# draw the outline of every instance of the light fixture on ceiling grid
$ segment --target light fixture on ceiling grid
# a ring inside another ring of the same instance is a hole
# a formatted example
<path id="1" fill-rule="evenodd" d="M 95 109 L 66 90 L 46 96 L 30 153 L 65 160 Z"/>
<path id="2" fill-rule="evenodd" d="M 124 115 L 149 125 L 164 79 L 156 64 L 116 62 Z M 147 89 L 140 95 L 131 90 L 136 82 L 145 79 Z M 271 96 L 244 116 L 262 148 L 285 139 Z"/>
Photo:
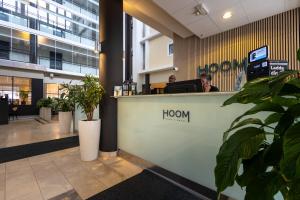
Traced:
<path id="1" fill-rule="evenodd" d="M 194 7 L 194 11 L 193 14 L 197 16 L 204 16 L 208 15 L 208 11 L 202 3 L 200 4 L 198 4 L 198 5 Z"/>

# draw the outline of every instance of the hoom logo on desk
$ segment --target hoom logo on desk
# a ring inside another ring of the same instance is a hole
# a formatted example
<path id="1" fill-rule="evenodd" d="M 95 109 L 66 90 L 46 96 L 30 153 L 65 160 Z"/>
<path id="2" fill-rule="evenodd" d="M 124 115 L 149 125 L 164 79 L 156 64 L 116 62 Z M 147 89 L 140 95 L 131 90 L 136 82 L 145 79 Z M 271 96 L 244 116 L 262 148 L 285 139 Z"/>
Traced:
<path id="1" fill-rule="evenodd" d="M 186 122 L 189 123 L 190 121 L 190 111 L 178 110 L 163 110 L 162 115 L 163 113 L 163 120 L 170 120 L 182 122 Z"/>

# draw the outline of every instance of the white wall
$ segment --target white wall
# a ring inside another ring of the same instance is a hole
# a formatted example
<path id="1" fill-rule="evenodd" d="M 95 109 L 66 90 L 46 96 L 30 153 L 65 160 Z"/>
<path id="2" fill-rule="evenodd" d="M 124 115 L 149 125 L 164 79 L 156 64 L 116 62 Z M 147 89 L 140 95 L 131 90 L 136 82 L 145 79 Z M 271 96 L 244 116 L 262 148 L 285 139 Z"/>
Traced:
<path id="1" fill-rule="evenodd" d="M 169 76 L 174 74 L 174 71 L 172 70 L 166 70 L 168 71 L 164 71 L 153 73 L 150 74 L 150 83 L 167 83 L 169 79 Z"/>
<path id="2" fill-rule="evenodd" d="M 158 31 L 146 25 L 145 26 L 145 34 L 143 37 L 144 25 L 141 21 L 134 18 L 133 21 L 133 80 L 138 83 L 138 91 L 142 91 L 142 85 L 145 81 L 145 74 L 139 74 L 140 71 L 146 70 L 164 67 L 164 66 L 168 67 L 173 66 L 173 56 L 168 56 L 168 44 L 173 40 L 165 36 L 161 35 L 154 37 L 149 37 L 159 33 Z M 168 82 L 168 77 L 174 72 L 170 71 L 161 71 L 155 72 L 150 74 L 150 83 L 155 83 Z M 144 62 L 143 59 L 143 49 L 142 44 L 146 45 L 145 46 L 145 69 L 143 69 Z"/>
<path id="3" fill-rule="evenodd" d="M 8 76 L 25 77 L 30 78 L 43 79 L 44 77 L 44 76 L 43 72 L 33 71 L 29 71 L 17 70 L 12 68 L 0 67 L 0 75 Z"/>
<path id="4" fill-rule="evenodd" d="M 143 51 L 142 46 L 140 42 L 142 40 L 143 28 L 143 23 L 137 20 L 138 19 L 133 19 L 133 64 L 132 62 L 133 69 L 132 74 L 133 72 L 133 81 L 138 83 L 137 87 L 137 91 L 139 92 L 142 91 L 142 85 L 144 82 L 144 76 L 138 74 L 138 72 L 142 70 L 143 68 Z"/>

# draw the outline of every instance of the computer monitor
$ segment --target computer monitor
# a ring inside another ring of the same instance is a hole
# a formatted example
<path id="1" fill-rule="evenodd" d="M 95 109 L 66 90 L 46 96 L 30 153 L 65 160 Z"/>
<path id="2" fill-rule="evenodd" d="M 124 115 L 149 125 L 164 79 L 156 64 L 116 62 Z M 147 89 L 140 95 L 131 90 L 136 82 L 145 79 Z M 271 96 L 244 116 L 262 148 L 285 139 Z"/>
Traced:
<path id="1" fill-rule="evenodd" d="M 253 50 L 248 53 L 248 58 L 249 64 L 254 63 L 261 61 L 263 61 L 267 59 L 269 55 L 268 48 L 268 46 L 265 46 L 261 47 L 257 49 Z"/>
<path id="2" fill-rule="evenodd" d="M 179 81 L 181 82 L 168 83 L 165 89 L 164 88 L 164 93 L 188 93 L 203 92 L 201 81 L 200 79 L 194 79 L 196 80 Z"/>

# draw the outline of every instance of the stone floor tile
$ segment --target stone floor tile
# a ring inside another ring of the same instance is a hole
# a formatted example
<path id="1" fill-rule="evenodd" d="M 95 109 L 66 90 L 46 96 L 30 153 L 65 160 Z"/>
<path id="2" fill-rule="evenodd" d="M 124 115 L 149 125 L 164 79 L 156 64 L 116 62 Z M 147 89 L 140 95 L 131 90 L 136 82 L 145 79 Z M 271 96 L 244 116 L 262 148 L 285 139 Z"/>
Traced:
<path id="1" fill-rule="evenodd" d="M 92 173 L 96 179 L 103 183 L 108 188 L 119 183 L 126 178 L 121 174 L 104 164 L 100 161 L 98 160 L 96 161 L 88 162 L 83 165 L 84 167 L 90 171 L 90 173 Z"/>
<path id="2" fill-rule="evenodd" d="M 110 167 L 125 177 L 125 179 L 127 179 L 140 173 L 144 170 L 143 169 L 123 159 L 118 160 L 120 161 L 114 162 L 108 165 Z"/>
<path id="3" fill-rule="evenodd" d="M 77 165 L 76 167 L 76 173 L 72 173 L 75 172 L 71 170 L 65 173 L 63 174 L 65 175 L 67 179 L 78 193 L 81 197 L 81 198 L 85 199 L 102 191 L 107 188 L 106 186 L 95 178 L 93 174 L 88 171 L 88 170 L 81 166 L 80 170 Z M 77 170 L 78 168 L 78 172 Z"/>
<path id="4" fill-rule="evenodd" d="M 31 169 L 30 163 L 28 159 L 26 157 L 25 159 L 21 159 L 9 162 L 6 163 L 6 173 L 10 173 L 15 171 L 19 171 L 29 169 Z"/>
<path id="5" fill-rule="evenodd" d="M 8 170 L 8 166 L 7 168 L 6 175 L 6 179 L 5 192 L 6 200 L 14 200 L 27 199 L 33 200 L 38 199 L 42 199 L 38 184 L 37 183 L 35 177 L 31 168 L 23 167 L 22 167 L 18 169 L 14 167 L 13 166 L 13 170 Z"/>
<path id="6" fill-rule="evenodd" d="M 42 162 L 35 164 L 32 165 L 33 172 L 36 178 L 40 188 L 42 195 L 45 199 L 49 199 L 71 190 L 73 188 L 68 182 L 64 176 L 60 171 L 54 164 L 51 160 L 50 162 Z"/>
<path id="7" fill-rule="evenodd" d="M 0 200 L 4 200 L 5 198 L 5 164 L 0 164 Z"/>

